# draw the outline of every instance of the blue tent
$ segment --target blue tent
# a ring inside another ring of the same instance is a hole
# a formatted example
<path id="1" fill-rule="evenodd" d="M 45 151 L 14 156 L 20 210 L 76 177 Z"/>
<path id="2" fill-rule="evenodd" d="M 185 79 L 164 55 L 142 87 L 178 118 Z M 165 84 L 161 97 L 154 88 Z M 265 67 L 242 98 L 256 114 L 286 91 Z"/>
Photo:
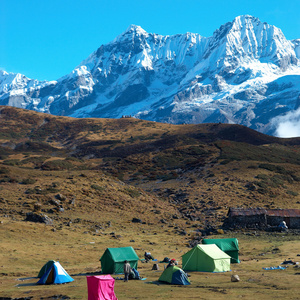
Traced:
<path id="1" fill-rule="evenodd" d="M 190 285 L 190 282 L 187 276 L 187 275 L 183 270 L 176 266 L 169 266 L 171 267 L 167 267 L 161 275 L 159 279 L 159 281 L 162 281 L 167 282 L 172 284 L 185 285 Z"/>
<path id="2" fill-rule="evenodd" d="M 48 267 L 48 268 L 44 274 L 41 278 L 37 283 L 38 284 L 61 284 L 71 282 L 75 280 L 68 275 L 68 274 L 60 264 L 61 263 L 53 261 L 52 265 Z"/>

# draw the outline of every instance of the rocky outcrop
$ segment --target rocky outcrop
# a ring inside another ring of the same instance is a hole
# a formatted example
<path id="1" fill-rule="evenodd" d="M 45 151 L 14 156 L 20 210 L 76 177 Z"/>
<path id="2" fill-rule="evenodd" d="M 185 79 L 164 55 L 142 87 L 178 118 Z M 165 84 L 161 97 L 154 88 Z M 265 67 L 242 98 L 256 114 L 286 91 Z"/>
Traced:
<path id="1" fill-rule="evenodd" d="M 38 213 L 30 212 L 26 214 L 25 222 L 26 221 L 35 222 L 39 223 L 43 223 L 47 225 L 53 225 L 53 220 L 46 215 L 41 213 Z"/>

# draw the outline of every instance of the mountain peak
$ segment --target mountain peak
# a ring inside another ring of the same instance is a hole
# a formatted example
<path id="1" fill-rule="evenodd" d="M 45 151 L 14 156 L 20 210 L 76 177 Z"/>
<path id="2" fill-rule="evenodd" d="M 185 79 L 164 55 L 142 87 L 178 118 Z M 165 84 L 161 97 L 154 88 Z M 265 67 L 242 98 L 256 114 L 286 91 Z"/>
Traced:
<path id="1" fill-rule="evenodd" d="M 122 33 L 115 38 L 112 42 L 113 43 L 115 43 L 116 41 L 125 40 L 123 39 L 127 40 L 129 38 L 130 40 L 132 36 L 146 36 L 149 34 L 140 26 L 132 24 Z"/>
<path id="2" fill-rule="evenodd" d="M 123 34 L 123 35 L 125 34 L 132 33 L 136 33 L 140 35 L 142 34 L 144 35 L 148 33 L 142 28 L 143 27 L 137 25 L 131 24 L 125 31 Z"/>
<path id="3" fill-rule="evenodd" d="M 214 36 L 217 36 L 222 38 L 232 31 L 240 31 L 240 32 L 251 29 L 262 24 L 260 20 L 257 18 L 250 15 L 243 15 L 236 17 L 232 22 L 228 22 L 220 26 L 221 27 L 214 32 Z M 267 26 L 270 27 L 270 25 Z M 263 23 L 266 24 L 268 23 Z"/>
<path id="4" fill-rule="evenodd" d="M 255 28 L 258 28 L 258 30 L 265 29 L 271 29 L 269 28 L 275 29 L 275 28 L 280 31 L 279 29 L 274 26 L 269 24 L 266 22 L 262 23 L 259 18 L 249 15 L 242 15 L 237 17 L 231 22 L 228 23 L 231 24 L 231 29 L 234 31 L 240 31 L 255 30 Z"/>
<path id="5" fill-rule="evenodd" d="M 259 22 L 260 24 L 261 20 L 260 22 L 259 18 L 249 15 L 239 15 L 241 16 L 237 16 L 232 22 L 233 23 L 248 23 Z"/>

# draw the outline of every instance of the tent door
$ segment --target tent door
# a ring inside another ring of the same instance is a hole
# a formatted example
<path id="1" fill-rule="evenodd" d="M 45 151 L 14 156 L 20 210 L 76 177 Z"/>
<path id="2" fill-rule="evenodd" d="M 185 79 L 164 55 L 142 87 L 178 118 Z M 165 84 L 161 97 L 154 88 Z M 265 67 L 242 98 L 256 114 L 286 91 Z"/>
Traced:
<path id="1" fill-rule="evenodd" d="M 53 267 L 50 272 L 46 281 L 45 284 L 52 284 L 54 281 L 54 267 Z"/>

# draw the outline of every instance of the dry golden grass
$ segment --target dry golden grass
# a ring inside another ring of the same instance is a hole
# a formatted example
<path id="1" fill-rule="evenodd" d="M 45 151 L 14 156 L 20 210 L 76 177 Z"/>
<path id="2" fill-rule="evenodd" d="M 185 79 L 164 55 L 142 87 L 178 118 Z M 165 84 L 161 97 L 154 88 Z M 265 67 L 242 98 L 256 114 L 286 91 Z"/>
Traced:
<path id="1" fill-rule="evenodd" d="M 142 224 L 125 224 L 126 230 L 117 230 L 123 236 L 118 240 L 111 237 L 110 232 L 115 230 L 113 226 L 98 233 L 84 233 L 86 229 L 83 225 L 75 228 L 65 226 L 60 230 L 53 232 L 52 227 L 28 222 L 14 221 L 2 217 L 0 230 L 1 246 L 0 260 L 1 264 L 1 296 L 18 297 L 32 296 L 36 299 L 58 295 L 65 295 L 73 299 L 87 299 L 86 275 L 93 274 L 99 274 L 100 268 L 99 259 L 107 247 L 133 246 L 141 259 L 145 250 L 149 250 L 160 261 L 166 256 L 178 259 L 180 266 L 181 261 L 180 256 L 190 249 L 185 246 L 186 238 L 177 236 L 163 229 L 153 231 L 153 227 Z M 246 299 L 271 299 L 275 298 L 288 299 L 298 299 L 299 279 L 299 270 L 290 266 L 285 270 L 264 271 L 263 267 L 275 266 L 279 265 L 286 259 L 297 260 L 299 252 L 299 241 L 297 237 L 289 234 L 265 235 L 252 234 L 246 235 L 236 233 L 229 235 L 238 237 L 240 245 L 240 253 L 241 264 L 231 264 L 232 270 L 223 274 L 212 273 L 190 272 L 191 286 L 180 286 L 165 284 L 157 282 L 160 275 L 164 268 L 164 263 L 159 263 L 160 271 L 152 271 L 152 263 L 139 263 L 138 269 L 141 276 L 146 277 L 146 281 L 130 281 L 126 284 L 121 280 L 115 280 L 115 291 L 118 299 L 205 299 L 242 297 Z M 43 264 L 51 259 L 58 260 L 75 281 L 69 284 L 44 286 L 35 284 L 39 279 L 35 278 Z M 231 282 L 231 274 L 238 274 L 242 281 L 235 283 Z M 112 275 L 116 278 L 123 275 Z"/>
<path id="2" fill-rule="evenodd" d="M 133 246 L 140 258 L 147 249 L 160 260 L 167 256 L 178 259 L 190 249 L 186 246 L 207 227 L 220 228 L 230 206 L 281 208 L 300 208 L 300 179 L 299 139 L 284 140 L 266 136 L 237 125 L 215 124 L 187 125 L 175 125 L 156 123 L 129 118 L 116 120 L 100 119 L 77 119 L 53 116 L 2 106 L 0 122 L 1 129 L 0 170 L 0 296 L 19 297 L 32 296 L 36 299 L 61 294 L 74 299 L 87 299 L 86 274 L 98 274 L 100 270 L 99 258 L 107 247 Z M 152 264 L 139 263 L 139 272 L 147 281 L 131 281 L 127 283 L 117 279 L 115 289 L 119 299 L 230 299 L 234 297 L 248 299 L 298 299 L 299 277 L 297 269 L 290 267 L 286 270 L 264 271 L 263 267 L 278 265 L 287 257 L 297 261 L 300 245 L 299 236 L 291 234 L 271 234 L 260 232 L 227 232 L 223 237 L 237 237 L 240 243 L 242 264 L 232 265 L 232 272 L 217 274 L 191 272 L 191 286 L 185 287 L 156 283 L 164 267 L 160 264 L 160 271 L 151 271 Z M 67 285 L 36 286 L 37 278 L 24 279 L 37 276 L 39 269 L 50 259 L 59 260 L 75 281 Z M 24 221 L 27 212 L 40 211 L 53 219 L 53 225 L 45 225 Z M 61 194 L 67 198 L 59 203 L 65 211 L 58 211 L 56 194 Z M 239 274 L 241 281 L 233 284 L 230 280 L 232 274 Z M 133 223 L 132 218 L 138 218 L 144 223 Z M 249 183 L 255 186 L 254 190 L 247 187 Z"/>

